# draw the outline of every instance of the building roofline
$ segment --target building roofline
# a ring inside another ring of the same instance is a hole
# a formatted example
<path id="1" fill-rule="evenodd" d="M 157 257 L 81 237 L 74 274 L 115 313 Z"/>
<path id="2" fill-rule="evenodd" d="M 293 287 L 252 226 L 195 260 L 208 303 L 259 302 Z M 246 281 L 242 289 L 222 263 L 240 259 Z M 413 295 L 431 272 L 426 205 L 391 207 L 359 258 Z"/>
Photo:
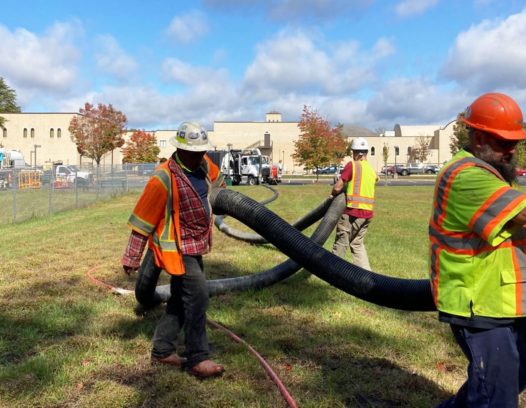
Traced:
<path id="1" fill-rule="evenodd" d="M 47 115 L 51 114 L 60 115 L 67 115 L 76 114 L 80 115 L 80 113 L 78 112 L 0 112 L 0 115 L 15 115 L 34 114 L 38 114 Z"/>
<path id="2" fill-rule="evenodd" d="M 273 124 L 293 123 L 300 123 L 297 121 L 282 121 L 278 122 L 258 121 L 214 121 L 214 123 L 249 123 L 254 124 L 254 123 Z"/>

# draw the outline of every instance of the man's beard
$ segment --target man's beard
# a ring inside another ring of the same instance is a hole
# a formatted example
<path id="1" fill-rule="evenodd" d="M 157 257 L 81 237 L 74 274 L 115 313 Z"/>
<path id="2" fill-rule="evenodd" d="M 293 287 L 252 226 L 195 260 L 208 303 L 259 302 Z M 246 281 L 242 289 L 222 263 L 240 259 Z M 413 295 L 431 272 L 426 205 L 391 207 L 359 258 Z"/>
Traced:
<path id="1" fill-rule="evenodd" d="M 479 151 L 477 157 L 482 160 L 494 167 L 502 176 L 509 184 L 511 184 L 517 181 L 516 168 L 516 159 L 515 155 L 512 156 L 509 162 L 502 162 L 494 160 L 495 153 L 492 148 L 488 145 L 483 145 Z"/>

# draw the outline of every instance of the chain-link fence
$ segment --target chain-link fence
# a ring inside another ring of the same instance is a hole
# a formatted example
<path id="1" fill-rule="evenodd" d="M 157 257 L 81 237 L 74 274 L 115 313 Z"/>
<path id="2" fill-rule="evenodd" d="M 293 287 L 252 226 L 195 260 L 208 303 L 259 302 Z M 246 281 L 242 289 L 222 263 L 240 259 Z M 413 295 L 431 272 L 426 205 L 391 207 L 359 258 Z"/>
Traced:
<path id="1" fill-rule="evenodd" d="M 152 163 L 145 164 L 129 164 L 107 168 L 97 168 L 90 170 L 79 169 L 74 166 L 65 166 L 61 169 L 55 168 L 47 171 L 36 169 L 0 169 L 0 223 L 18 222 L 34 217 L 46 216 L 63 210 L 82 207 L 94 202 L 110 198 L 127 192 L 131 190 L 142 190 L 156 165 Z"/>

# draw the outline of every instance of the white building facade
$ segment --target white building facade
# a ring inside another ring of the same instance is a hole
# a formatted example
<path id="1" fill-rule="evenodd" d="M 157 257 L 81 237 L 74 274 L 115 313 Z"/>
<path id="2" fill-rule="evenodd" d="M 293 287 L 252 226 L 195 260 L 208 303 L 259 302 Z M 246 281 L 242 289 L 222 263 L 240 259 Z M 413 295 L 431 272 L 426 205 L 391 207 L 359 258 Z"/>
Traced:
<path id="1" fill-rule="evenodd" d="M 8 150 L 16 150 L 22 153 L 27 164 L 31 166 L 43 166 L 59 161 L 65 164 L 75 164 L 84 167 L 96 165 L 91 159 L 80 156 L 68 130 L 70 122 L 79 113 L 0 113 L 5 120 L 4 127 L 0 129 L 0 144 Z M 292 158 L 295 148 L 294 143 L 300 136 L 299 123 L 283 121 L 280 112 L 268 112 L 264 121 L 238 121 L 234 122 L 220 121 L 214 122 L 213 129 L 209 130 L 209 138 L 217 150 L 260 148 L 264 154 L 268 154 L 275 164 L 281 161 L 285 174 L 303 174 L 304 168 Z M 451 158 L 449 145 L 453 132 L 454 120 L 446 125 L 407 126 L 395 125 L 393 131 L 388 131 L 384 136 L 375 136 L 363 135 L 368 141 L 370 149 L 368 160 L 378 173 L 384 164 L 383 150 L 386 145 L 388 154 L 387 163 L 406 164 L 410 159 L 411 149 L 418 147 L 419 141 L 423 138 L 429 141 L 430 153 L 426 163 L 441 164 Z M 175 148 L 168 141 L 177 132 L 173 130 L 145 130 L 155 135 L 160 151 L 159 157 L 169 157 Z M 101 161 L 101 166 L 121 165 L 123 156 L 120 147 L 104 156 Z M 359 134 L 347 135 L 348 143 L 354 137 L 363 136 Z M 126 132 L 125 139 L 129 138 L 132 132 Z M 344 163 L 350 159 L 346 158 Z"/>

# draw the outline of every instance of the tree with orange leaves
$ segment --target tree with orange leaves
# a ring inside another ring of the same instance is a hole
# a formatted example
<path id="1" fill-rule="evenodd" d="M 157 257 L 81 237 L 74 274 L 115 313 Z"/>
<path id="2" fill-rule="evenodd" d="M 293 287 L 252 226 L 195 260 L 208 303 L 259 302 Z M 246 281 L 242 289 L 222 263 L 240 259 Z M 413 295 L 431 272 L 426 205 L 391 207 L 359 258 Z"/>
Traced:
<path id="1" fill-rule="evenodd" d="M 323 119 L 316 111 L 307 106 L 304 106 L 301 120 L 298 125 L 300 129 L 301 133 L 297 141 L 294 142 L 295 150 L 292 157 L 302 165 L 309 169 L 316 169 L 316 171 L 321 167 L 340 162 L 341 158 L 345 156 L 346 146 L 343 136 L 342 125 L 332 128 L 327 120 Z"/>
<path id="2" fill-rule="evenodd" d="M 69 129 L 72 140 L 77 146 L 77 150 L 81 156 L 87 157 L 93 159 L 100 167 L 100 162 L 103 155 L 123 145 L 124 141 L 123 135 L 125 131 L 127 120 L 126 116 L 121 112 L 113 108 L 112 104 L 106 105 L 99 103 L 97 107 L 89 103 L 85 103 L 84 108 L 79 109 L 80 116 L 74 116 L 70 122 Z"/>
<path id="3" fill-rule="evenodd" d="M 133 132 L 126 146 L 122 150 L 124 163 L 150 163 L 158 161 L 158 154 L 160 153 L 160 149 L 157 145 L 156 137 L 151 133 L 146 132 L 143 130 L 138 130 Z"/>

